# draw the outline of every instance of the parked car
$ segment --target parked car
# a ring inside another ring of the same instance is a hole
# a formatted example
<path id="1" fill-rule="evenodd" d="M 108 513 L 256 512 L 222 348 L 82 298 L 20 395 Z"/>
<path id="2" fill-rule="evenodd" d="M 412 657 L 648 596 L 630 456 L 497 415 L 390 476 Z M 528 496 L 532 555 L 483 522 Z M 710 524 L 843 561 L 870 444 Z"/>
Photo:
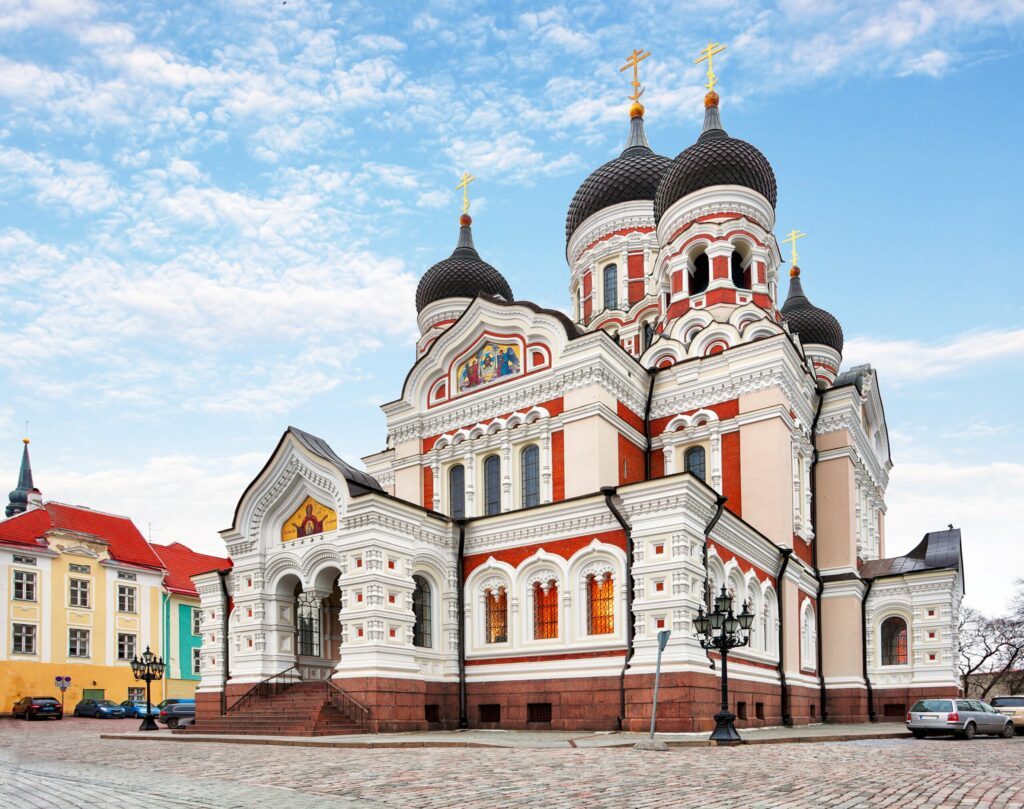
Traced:
<path id="1" fill-rule="evenodd" d="M 1012 721 L 1006 716 L 997 712 L 992 706 L 978 700 L 952 699 L 928 699 L 920 700 L 913 705 L 907 715 L 906 722 L 908 728 L 917 739 L 930 735 L 954 734 L 964 739 L 973 739 L 976 734 L 998 735 L 1008 738 L 1014 736 L 1014 727 Z"/>
<path id="2" fill-rule="evenodd" d="M 147 705 L 146 701 L 126 700 L 120 703 L 125 710 L 125 717 L 132 718 L 144 718 L 147 714 L 148 708 L 151 708 L 154 716 L 160 712 L 158 706 Z"/>
<path id="3" fill-rule="evenodd" d="M 163 700 L 156 705 L 157 710 L 163 710 L 166 706 L 183 702 L 190 703 L 194 703 L 195 702 L 194 698 L 171 698 Z"/>
<path id="4" fill-rule="evenodd" d="M 157 717 L 157 721 L 164 724 L 170 729 L 174 729 L 194 722 L 195 714 L 195 703 L 193 699 L 189 701 L 181 701 L 166 705 L 160 711 Z"/>
<path id="5" fill-rule="evenodd" d="M 53 697 L 25 697 L 15 703 L 12 712 L 13 718 L 22 718 L 26 720 L 31 720 L 41 718 L 53 718 L 59 720 L 63 718 L 63 709 L 61 703 Z"/>
<path id="6" fill-rule="evenodd" d="M 73 715 L 77 717 L 114 718 L 124 718 L 126 709 L 111 700 L 107 700 L 83 699 L 75 706 Z"/>
<path id="7" fill-rule="evenodd" d="M 1018 734 L 1024 734 L 1024 696 L 1001 696 L 992 699 L 990 705 L 1001 714 L 1009 716 L 1015 727 Z"/>

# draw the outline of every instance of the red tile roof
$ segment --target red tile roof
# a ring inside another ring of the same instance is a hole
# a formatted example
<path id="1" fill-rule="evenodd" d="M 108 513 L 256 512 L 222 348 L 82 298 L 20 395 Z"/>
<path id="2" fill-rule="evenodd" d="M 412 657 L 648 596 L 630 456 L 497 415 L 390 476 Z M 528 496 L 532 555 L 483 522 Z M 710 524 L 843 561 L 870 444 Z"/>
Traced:
<path id="1" fill-rule="evenodd" d="M 230 569 L 232 565 L 231 559 L 197 553 L 183 544 L 175 542 L 168 545 L 156 545 L 152 546 L 162 560 L 167 572 L 163 583 L 168 591 L 185 595 L 199 596 L 191 580 L 191 576 L 214 570 Z"/>
<path id="2" fill-rule="evenodd" d="M 92 510 L 84 507 L 52 502 L 46 502 L 43 507 L 30 510 L 0 522 L 0 543 L 36 547 L 45 546 L 40 540 L 50 531 L 61 530 L 90 535 L 106 542 L 111 559 L 124 563 L 157 569 L 163 568 L 161 561 L 132 521 L 126 517 Z"/>

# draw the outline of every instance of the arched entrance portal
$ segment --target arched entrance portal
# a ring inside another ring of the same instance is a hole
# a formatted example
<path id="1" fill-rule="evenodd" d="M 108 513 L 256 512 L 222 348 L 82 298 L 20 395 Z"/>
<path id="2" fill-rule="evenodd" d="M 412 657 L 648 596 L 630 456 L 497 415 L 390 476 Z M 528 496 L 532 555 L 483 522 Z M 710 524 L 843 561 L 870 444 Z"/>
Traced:
<path id="1" fill-rule="evenodd" d="M 340 570 L 332 567 L 321 570 L 315 578 L 312 586 L 304 589 L 300 583 L 296 583 L 293 592 L 294 601 L 296 662 L 303 680 L 324 680 L 330 678 L 341 657 L 341 627 L 339 617 L 341 606 L 341 593 L 337 583 Z"/>

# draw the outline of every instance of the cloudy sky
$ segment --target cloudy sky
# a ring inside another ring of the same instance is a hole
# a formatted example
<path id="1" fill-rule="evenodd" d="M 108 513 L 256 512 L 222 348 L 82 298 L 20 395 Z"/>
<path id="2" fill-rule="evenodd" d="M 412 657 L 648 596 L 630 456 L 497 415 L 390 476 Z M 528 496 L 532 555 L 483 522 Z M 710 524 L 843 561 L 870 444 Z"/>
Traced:
<path id="1" fill-rule="evenodd" d="M 847 334 L 846 364 L 869 361 L 879 369 L 894 455 L 888 519 L 889 552 L 904 553 L 927 531 L 953 523 L 964 530 L 969 603 L 997 612 L 1024 566 L 1024 420 L 1021 416 L 1024 338 L 1019 235 L 1024 7 L 1022 0 L 832 2 L 731 0 L 565 4 L 502 2 L 333 3 L 319 0 L 243 0 L 190 3 L 0 0 L 0 484 L 13 486 L 27 419 L 37 483 L 46 497 L 127 514 L 158 543 L 176 540 L 216 553 L 237 499 L 289 423 L 323 436 L 350 461 L 382 447 L 386 428 L 377 405 L 395 397 L 415 352 L 414 289 L 420 273 L 455 246 L 459 174 L 472 170 L 476 245 L 508 278 L 517 297 L 568 307 L 563 222 L 568 201 L 588 172 L 621 150 L 628 129 L 628 77 L 617 70 L 635 46 L 652 50 L 645 75 L 648 134 L 655 150 L 672 156 L 695 140 L 701 115 L 702 77 L 692 58 L 708 39 L 729 43 L 719 65 L 723 120 L 730 133 L 756 143 L 772 162 L 779 181 L 778 231 L 800 228 L 805 287 L 813 301 L 838 315 Z"/>

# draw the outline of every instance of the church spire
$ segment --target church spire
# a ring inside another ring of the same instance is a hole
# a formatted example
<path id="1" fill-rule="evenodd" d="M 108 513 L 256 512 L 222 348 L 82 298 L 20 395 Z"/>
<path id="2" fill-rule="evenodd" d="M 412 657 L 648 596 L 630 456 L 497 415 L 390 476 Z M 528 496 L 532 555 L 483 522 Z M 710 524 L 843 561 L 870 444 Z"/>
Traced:
<path id="1" fill-rule="evenodd" d="M 707 62 L 707 92 L 704 99 L 705 111 L 704 125 L 699 140 L 710 138 L 728 136 L 722 125 L 719 110 L 720 97 L 714 88 L 718 81 L 713 69 L 713 57 L 724 51 L 728 47 L 720 43 L 709 42 L 707 46 L 701 50 L 702 55 L 693 63 L 698 64 L 703 61 Z"/>
<path id="2" fill-rule="evenodd" d="M 630 109 L 630 132 L 626 146 L 621 156 L 627 157 L 652 151 L 646 136 L 643 121 L 645 109 L 639 99 L 645 91 L 639 80 L 639 64 L 651 55 L 650 51 L 645 52 L 641 49 L 635 49 L 628 58 L 626 64 L 620 68 L 620 73 L 632 67 L 633 73 L 632 85 L 633 93 L 628 97 L 632 102 Z"/>
<path id="3" fill-rule="evenodd" d="M 27 510 L 29 494 L 34 491 L 34 486 L 28 447 L 30 441 L 27 437 L 23 439 L 23 452 L 17 487 L 9 493 L 9 503 L 5 510 L 6 517 L 11 517 Z"/>

